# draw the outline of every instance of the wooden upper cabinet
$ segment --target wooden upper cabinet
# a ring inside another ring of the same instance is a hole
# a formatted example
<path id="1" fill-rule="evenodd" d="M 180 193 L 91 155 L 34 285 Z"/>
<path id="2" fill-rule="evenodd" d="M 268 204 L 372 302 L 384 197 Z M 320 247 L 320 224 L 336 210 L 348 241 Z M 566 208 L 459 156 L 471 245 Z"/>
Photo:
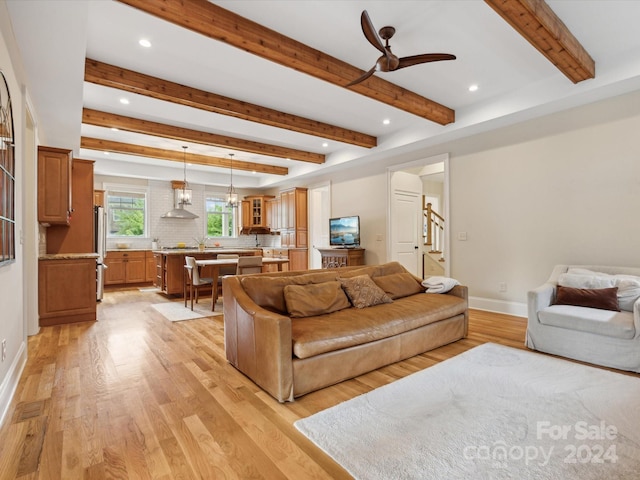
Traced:
<path id="1" fill-rule="evenodd" d="M 51 225 L 47 232 L 47 253 L 51 254 L 72 253 L 89 253 L 95 251 L 94 238 L 94 209 L 93 204 L 94 162 L 90 160 L 84 160 L 75 158 L 72 163 L 72 192 L 73 206 L 68 225 Z"/>
<path id="2" fill-rule="evenodd" d="M 94 190 L 94 206 L 99 206 L 104 207 L 105 205 L 105 190 Z"/>
<path id="3" fill-rule="evenodd" d="M 274 198 L 273 196 L 261 195 L 255 196 L 246 196 L 242 203 L 243 229 L 247 233 L 251 228 L 264 229 L 268 228 L 267 215 L 267 201 Z"/>
<path id="4" fill-rule="evenodd" d="M 72 150 L 40 146 L 38 146 L 38 222 L 53 225 L 68 225 L 70 214 L 72 210 Z"/>

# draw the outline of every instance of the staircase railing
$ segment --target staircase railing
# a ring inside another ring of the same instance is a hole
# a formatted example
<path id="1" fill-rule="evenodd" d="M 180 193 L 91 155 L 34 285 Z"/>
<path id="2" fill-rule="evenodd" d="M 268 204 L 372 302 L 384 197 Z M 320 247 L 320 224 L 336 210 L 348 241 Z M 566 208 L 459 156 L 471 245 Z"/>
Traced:
<path id="1" fill-rule="evenodd" d="M 444 231 L 445 219 L 433 209 L 431 203 L 427 203 L 423 209 L 424 223 L 424 231 L 425 245 L 430 247 L 429 253 L 440 253 L 441 257 L 440 261 L 444 261 L 443 249 L 444 247 Z M 423 197 L 423 206 L 424 204 L 424 195 Z"/>

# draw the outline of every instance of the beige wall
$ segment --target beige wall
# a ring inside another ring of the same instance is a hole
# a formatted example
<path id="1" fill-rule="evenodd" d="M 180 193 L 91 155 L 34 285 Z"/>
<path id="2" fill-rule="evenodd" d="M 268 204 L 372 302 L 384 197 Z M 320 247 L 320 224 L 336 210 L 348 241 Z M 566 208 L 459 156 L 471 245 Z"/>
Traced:
<path id="1" fill-rule="evenodd" d="M 525 316 L 526 292 L 544 282 L 556 263 L 576 263 L 640 266 L 640 222 L 635 220 L 637 209 L 640 205 L 640 143 L 637 139 L 640 128 L 640 91 L 487 133 L 415 151 L 402 159 L 386 158 L 389 165 L 445 153 L 450 155 L 450 191 L 451 275 L 469 286 L 472 306 Z M 366 260 L 368 264 L 387 262 L 387 233 L 388 197 L 386 168 L 378 163 L 367 166 L 367 176 L 362 176 L 362 168 L 340 173 L 340 180 L 332 179 L 332 216 L 359 214 L 362 222 L 362 246 L 367 249 Z M 456 240 L 459 232 L 467 232 L 467 241 Z M 499 283 L 506 283 L 507 292 L 499 292 Z M 375 240 L 378 234 L 382 235 L 382 241 Z"/>
<path id="2" fill-rule="evenodd" d="M 555 264 L 566 263 L 640 266 L 640 224 L 636 219 L 636 211 L 640 203 L 640 143 L 636 140 L 640 128 L 640 107 L 637 114 L 619 119 L 608 118 L 601 123 L 584 126 L 564 132 L 506 146 L 451 157 L 452 274 L 470 286 L 470 296 L 526 303 L 526 292 L 544 282 Z M 573 120 L 579 124 L 584 116 L 597 117 L 596 112 L 619 102 L 637 101 L 638 94 L 626 99 L 616 99 L 576 110 L 570 115 L 562 114 L 567 129 Z M 457 233 L 463 231 L 468 233 L 467 242 L 455 240 Z M 499 282 L 507 282 L 507 293 L 498 293 Z M 533 130 L 546 121 L 542 119 L 528 125 Z"/>
<path id="3" fill-rule="evenodd" d="M 16 51 L 10 31 L 5 1 L 0 1 L 0 67 L 7 79 L 12 101 L 16 146 L 16 192 L 15 197 L 16 205 L 16 262 L 0 267 L 0 340 L 6 340 L 7 356 L 0 364 L 0 421 L 3 417 L 26 359 L 26 335 L 25 308 L 23 298 L 23 282 L 24 252 L 19 240 L 23 228 L 24 204 L 22 193 L 24 189 L 24 172 L 25 102 L 20 83 L 16 76 L 16 70 L 12 64 L 10 49 L 15 55 Z M 30 288 L 37 288 L 37 278 L 33 278 L 28 281 Z"/>
<path id="4" fill-rule="evenodd" d="M 355 215 L 360 215 L 361 245 L 365 249 L 365 262 L 369 264 L 384 263 L 387 258 L 387 212 L 388 208 L 387 201 L 387 173 L 381 173 L 361 178 L 354 178 L 343 181 L 331 181 L 331 217 Z"/>

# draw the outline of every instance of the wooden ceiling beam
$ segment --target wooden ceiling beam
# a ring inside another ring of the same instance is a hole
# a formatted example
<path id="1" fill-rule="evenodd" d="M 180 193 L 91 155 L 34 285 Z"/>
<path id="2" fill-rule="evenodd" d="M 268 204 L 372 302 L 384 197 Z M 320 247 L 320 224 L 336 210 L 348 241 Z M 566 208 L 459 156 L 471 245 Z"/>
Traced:
<path id="1" fill-rule="evenodd" d="M 311 135 L 322 138 L 370 148 L 377 146 L 376 137 L 362 133 L 249 103 L 197 89 L 90 59 L 85 60 L 85 81 L 129 92 L 237 118 Z"/>
<path id="2" fill-rule="evenodd" d="M 82 123 L 101 127 L 114 128 L 125 131 L 191 142 L 242 151 L 257 154 L 320 164 L 324 163 L 325 155 L 300 150 L 211 133 L 119 115 L 101 111 L 84 108 L 83 112 Z"/>
<path id="3" fill-rule="evenodd" d="M 485 0 L 495 11 L 574 83 L 588 79 L 595 78 L 595 63 L 586 50 L 544 0 Z"/>
<path id="4" fill-rule="evenodd" d="M 123 3 L 129 5 L 167 21 L 214 39 L 221 41 L 284 66 L 297 70 L 339 86 L 345 86 L 351 81 L 361 76 L 365 71 L 243 17 L 205 0 L 117 0 Z M 352 86 L 350 90 L 445 126 L 455 121 L 455 112 L 451 109 L 373 75 L 365 82 Z M 354 29 L 358 24 L 358 19 L 354 19 Z"/>
<path id="5" fill-rule="evenodd" d="M 222 158 L 209 156 L 198 154 L 186 153 L 186 158 L 184 152 L 137 145 L 99 139 L 88 137 L 81 137 L 81 148 L 138 156 L 183 163 L 184 159 L 189 163 L 224 168 L 231 168 L 231 160 L 227 158 Z M 260 173 L 278 175 L 287 175 L 289 168 L 243 161 L 241 160 L 233 160 L 233 170 L 253 171 Z"/>

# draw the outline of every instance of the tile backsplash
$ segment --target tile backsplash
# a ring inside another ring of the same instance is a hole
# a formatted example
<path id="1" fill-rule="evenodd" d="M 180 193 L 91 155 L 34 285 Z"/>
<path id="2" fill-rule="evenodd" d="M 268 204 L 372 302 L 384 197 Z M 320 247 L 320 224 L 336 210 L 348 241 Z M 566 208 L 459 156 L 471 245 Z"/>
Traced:
<path id="1" fill-rule="evenodd" d="M 159 248 L 164 247 L 174 247 L 180 242 L 184 242 L 188 247 L 196 244 L 195 238 L 204 236 L 205 230 L 205 196 L 207 192 L 211 193 L 214 190 L 205 190 L 205 185 L 190 184 L 189 187 L 192 191 L 192 204 L 185 208 L 200 217 L 191 219 L 162 218 L 162 215 L 174 207 L 174 193 L 169 182 L 148 180 L 148 238 L 107 238 L 107 249 L 117 249 L 116 243 L 124 242 L 130 244 L 130 248 L 137 249 L 150 249 L 153 239 L 158 239 Z M 222 246 L 245 247 L 255 247 L 257 242 L 261 247 L 280 247 L 280 235 L 258 234 L 256 243 L 256 235 L 240 235 L 235 238 L 225 238 L 207 239 L 206 246 L 213 246 L 216 241 Z"/>

